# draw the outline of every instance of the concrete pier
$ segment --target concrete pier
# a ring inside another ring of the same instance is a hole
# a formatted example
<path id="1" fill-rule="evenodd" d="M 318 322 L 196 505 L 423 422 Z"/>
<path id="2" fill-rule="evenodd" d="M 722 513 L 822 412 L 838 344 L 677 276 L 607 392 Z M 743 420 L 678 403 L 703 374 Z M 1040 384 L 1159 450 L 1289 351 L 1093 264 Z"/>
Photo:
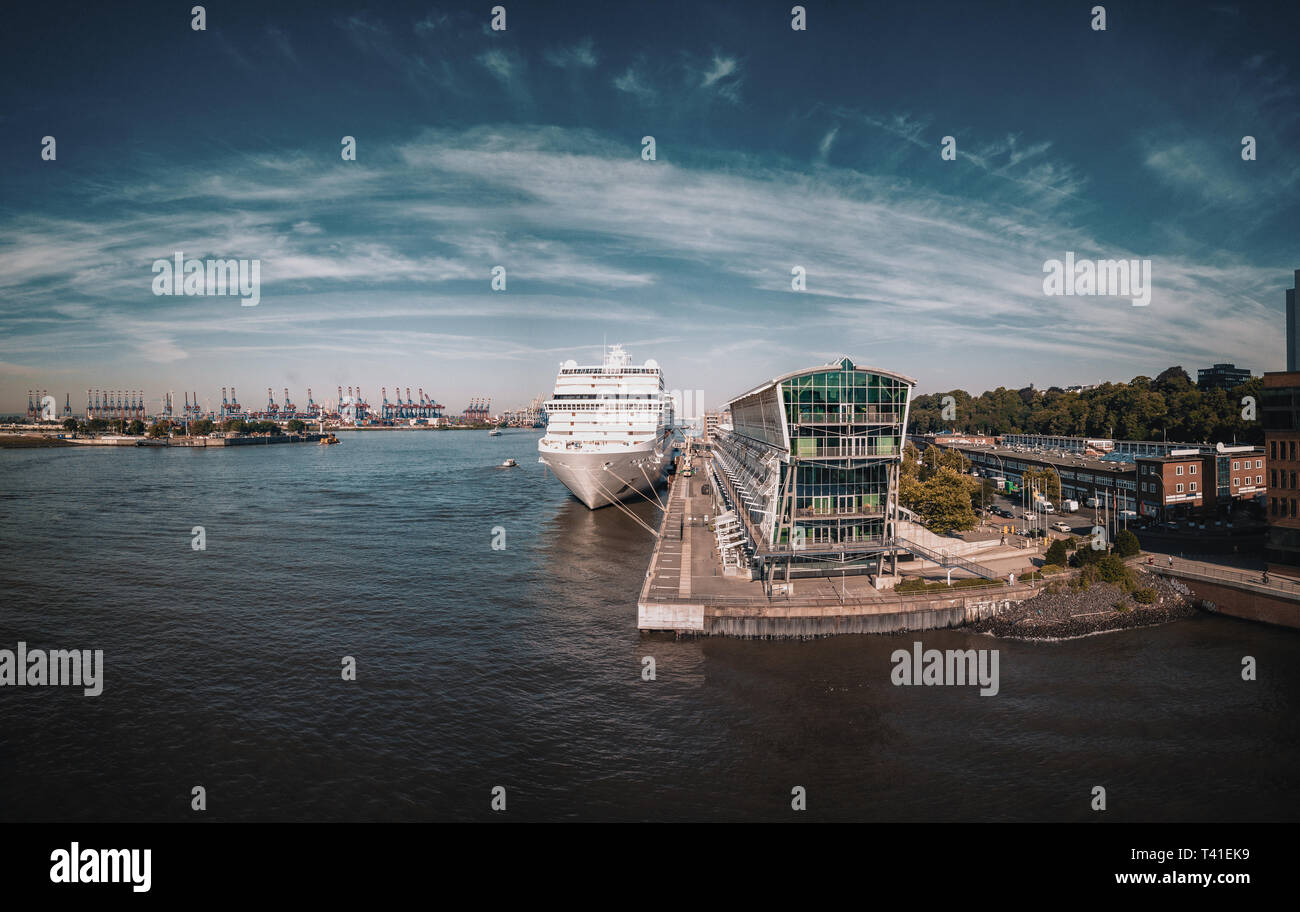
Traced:
<path id="1" fill-rule="evenodd" d="M 999 583 L 908 594 L 877 588 L 873 577 L 864 573 L 846 573 L 841 576 L 799 579 L 777 585 L 777 592 L 769 598 L 761 581 L 724 575 L 709 522 L 714 500 L 701 489 L 711 482 L 707 453 L 693 456 L 697 470 L 694 477 L 673 476 L 659 534 L 638 602 L 638 627 L 645 631 L 671 631 L 681 634 L 757 637 L 803 637 L 853 633 L 879 633 L 955 626 L 990 616 L 1037 594 L 1032 585 Z"/>

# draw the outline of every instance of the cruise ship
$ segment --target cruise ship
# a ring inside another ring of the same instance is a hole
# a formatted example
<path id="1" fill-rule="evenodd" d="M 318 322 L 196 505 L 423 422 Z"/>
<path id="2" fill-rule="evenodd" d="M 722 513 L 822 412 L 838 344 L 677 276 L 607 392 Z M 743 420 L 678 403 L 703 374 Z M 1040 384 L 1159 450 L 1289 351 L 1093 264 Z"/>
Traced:
<path id="1" fill-rule="evenodd" d="M 572 359 L 561 365 L 553 394 L 544 404 L 548 418 L 547 431 L 539 442 L 539 461 L 549 467 L 574 495 L 591 509 L 646 495 L 662 480 L 673 454 L 675 426 L 673 398 L 664 390 L 662 371 L 654 359 L 635 366 L 620 345 L 609 346 L 601 365 L 581 366 Z"/>

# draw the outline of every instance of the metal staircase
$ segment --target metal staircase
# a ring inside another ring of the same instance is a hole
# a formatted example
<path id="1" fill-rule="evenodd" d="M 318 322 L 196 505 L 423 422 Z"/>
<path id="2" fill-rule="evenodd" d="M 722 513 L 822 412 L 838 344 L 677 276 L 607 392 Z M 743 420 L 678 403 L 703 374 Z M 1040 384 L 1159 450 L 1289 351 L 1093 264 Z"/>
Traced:
<path id="1" fill-rule="evenodd" d="M 932 550 L 908 539 L 900 537 L 894 537 L 894 543 L 898 546 L 919 557 L 936 563 L 945 568 L 955 568 L 964 570 L 988 580 L 997 580 L 1001 578 L 998 572 L 984 565 L 944 552 Z"/>

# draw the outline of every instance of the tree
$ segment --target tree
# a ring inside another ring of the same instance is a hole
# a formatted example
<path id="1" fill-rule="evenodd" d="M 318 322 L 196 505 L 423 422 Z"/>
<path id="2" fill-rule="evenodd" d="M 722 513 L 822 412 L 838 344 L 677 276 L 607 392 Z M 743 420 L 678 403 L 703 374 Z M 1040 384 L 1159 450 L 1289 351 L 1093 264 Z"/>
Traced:
<path id="1" fill-rule="evenodd" d="M 222 426 L 223 433 L 232 434 L 241 434 L 245 432 L 246 428 L 246 422 L 242 419 L 236 418 L 226 419 Z"/>
<path id="2" fill-rule="evenodd" d="M 1000 387 L 974 397 L 962 390 L 918 396 L 912 401 L 909 428 L 914 434 L 954 429 L 954 421 L 943 419 L 943 396 L 952 396 L 956 402 L 959 422 L 967 431 L 993 434 L 1036 433 L 1094 437 L 1162 438 L 1195 442 L 1235 442 L 1259 444 L 1264 440 L 1262 422 L 1242 418 L 1242 399 L 1248 395 L 1261 402 L 1262 378 L 1256 377 L 1232 391 L 1197 389 L 1183 368 L 1173 365 L 1154 377 L 1136 376 L 1128 383 L 1106 383 L 1082 392 L 1065 392 L 1055 388 L 1042 393 L 1030 387 L 1015 391 Z"/>
<path id="3" fill-rule="evenodd" d="M 1130 572 L 1128 568 L 1120 557 L 1114 554 L 1108 554 L 1096 562 L 1100 577 L 1104 582 L 1113 583 L 1118 583 L 1127 578 Z"/>
<path id="4" fill-rule="evenodd" d="M 1073 553 L 1070 558 L 1070 566 L 1083 567 L 1087 565 L 1098 563 L 1101 559 L 1107 555 L 1106 549 L 1094 548 L 1090 544 L 1081 544 Z"/>
<path id="5" fill-rule="evenodd" d="M 919 473 L 919 479 L 923 481 L 928 480 L 939 468 L 941 464 L 942 455 L 942 450 L 937 446 L 931 445 L 926 449 L 922 455 Z"/>
<path id="6" fill-rule="evenodd" d="M 971 488 L 972 506 L 976 508 L 982 508 L 995 501 L 996 487 L 990 478 L 983 478 L 976 481 L 972 480 Z"/>
<path id="7" fill-rule="evenodd" d="M 189 436 L 205 436 L 213 432 L 214 426 L 213 420 L 208 419 L 198 419 L 190 423 L 189 428 Z"/>
<path id="8" fill-rule="evenodd" d="M 63 421 L 62 427 L 67 431 L 75 433 L 77 429 L 78 423 L 76 419 L 72 418 L 68 418 Z"/>
<path id="9" fill-rule="evenodd" d="M 974 528 L 977 524 L 977 518 L 972 507 L 968 480 L 948 467 L 941 467 L 924 481 L 908 479 L 906 485 L 900 485 L 900 500 L 904 506 L 916 513 L 921 522 L 933 532 L 943 535 Z"/>
<path id="10" fill-rule="evenodd" d="M 1135 533 L 1127 529 L 1122 529 L 1115 538 L 1114 545 L 1114 551 L 1119 557 L 1124 558 L 1135 556 L 1140 552 L 1140 543 L 1138 538 Z"/>
<path id="11" fill-rule="evenodd" d="M 1055 539 L 1047 550 L 1045 556 L 1045 563 L 1058 566 L 1065 566 L 1068 560 L 1068 553 L 1065 541 L 1062 539 Z"/>
<path id="12" fill-rule="evenodd" d="M 306 423 L 299 419 L 291 419 L 287 424 L 287 428 L 290 433 L 298 434 L 301 433 L 306 429 Z"/>
<path id="13" fill-rule="evenodd" d="M 1154 388 L 1163 393 L 1179 393 L 1187 391 L 1194 386 L 1189 374 L 1180 366 L 1173 366 L 1166 369 L 1156 376 L 1152 384 Z"/>
<path id="14" fill-rule="evenodd" d="M 919 474 L 920 458 L 920 452 L 916 446 L 909 440 L 904 447 L 901 471 L 901 475 L 905 477 L 917 478 Z"/>
<path id="15" fill-rule="evenodd" d="M 145 429 L 145 426 L 143 421 L 139 419 L 133 419 L 127 429 L 127 433 L 134 436 L 138 436 L 144 433 Z"/>

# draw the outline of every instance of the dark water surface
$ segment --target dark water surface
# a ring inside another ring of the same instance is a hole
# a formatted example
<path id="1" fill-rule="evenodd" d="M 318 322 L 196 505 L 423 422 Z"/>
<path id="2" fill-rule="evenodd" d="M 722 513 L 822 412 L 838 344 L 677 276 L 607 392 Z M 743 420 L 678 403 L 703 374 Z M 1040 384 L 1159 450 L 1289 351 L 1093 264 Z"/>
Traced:
<path id="1" fill-rule="evenodd" d="M 492 786 L 508 788 L 508 817 L 516 819 L 788 819 L 791 787 L 808 788 L 808 819 L 918 820 L 1089 820 L 1092 786 L 1108 789 L 1107 820 L 1267 820 L 1300 818 L 1300 666 L 1296 633 L 1213 616 L 1064 643 L 1001 642 L 953 631 L 924 633 L 926 648 L 1000 648 L 1001 694 L 982 698 L 973 687 L 892 687 L 889 654 L 917 636 L 858 636 L 812 641 L 681 640 L 636 632 L 635 601 L 651 549 L 650 535 L 614 509 L 589 512 L 536 462 L 536 432 L 509 431 L 495 439 L 482 432 L 351 433 L 340 447 L 280 446 L 207 451 L 83 449 L 0 452 L 0 648 L 92 648 L 105 652 L 104 694 L 87 699 L 78 688 L 0 688 L 0 820 L 188 819 L 191 787 L 208 790 L 208 818 L 236 820 L 487 819 Z M 1258 660 L 1259 681 L 1240 680 L 1244 655 Z M 358 681 L 340 680 L 344 655 L 357 657 Z M 658 681 L 641 681 L 641 657 L 656 658 Z M 206 528 L 207 551 L 191 550 L 191 527 Z M 490 547 L 495 526 L 506 528 L 506 550 Z"/>

